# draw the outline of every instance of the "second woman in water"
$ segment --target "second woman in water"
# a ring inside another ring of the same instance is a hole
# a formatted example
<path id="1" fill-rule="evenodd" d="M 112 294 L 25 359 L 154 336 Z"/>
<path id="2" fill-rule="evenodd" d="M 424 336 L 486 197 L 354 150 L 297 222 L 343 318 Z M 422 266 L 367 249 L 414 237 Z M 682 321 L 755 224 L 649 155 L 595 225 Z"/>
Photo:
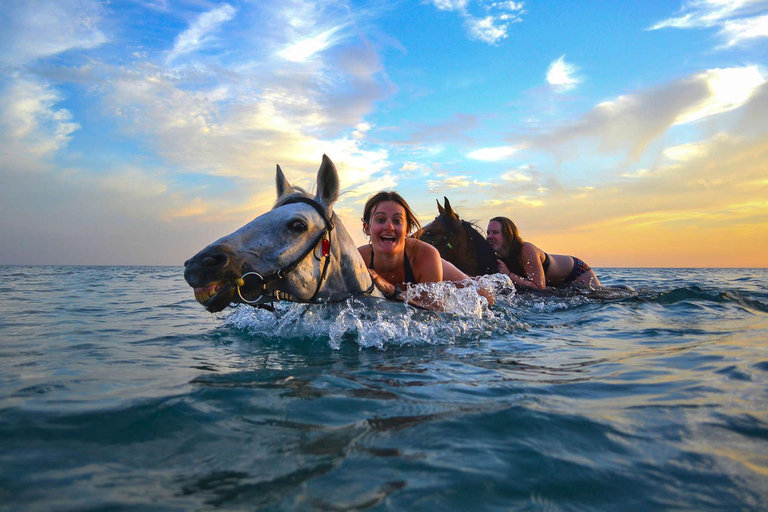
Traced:
<path id="1" fill-rule="evenodd" d="M 507 274 L 516 286 L 529 288 L 542 289 L 546 287 L 574 283 L 597 287 L 601 286 L 595 272 L 583 261 L 575 257 L 564 255 L 548 254 L 529 242 L 524 242 L 520 237 L 516 226 L 511 220 L 505 217 L 495 217 L 489 221 L 487 232 L 487 240 L 499 257 L 499 272 Z"/>

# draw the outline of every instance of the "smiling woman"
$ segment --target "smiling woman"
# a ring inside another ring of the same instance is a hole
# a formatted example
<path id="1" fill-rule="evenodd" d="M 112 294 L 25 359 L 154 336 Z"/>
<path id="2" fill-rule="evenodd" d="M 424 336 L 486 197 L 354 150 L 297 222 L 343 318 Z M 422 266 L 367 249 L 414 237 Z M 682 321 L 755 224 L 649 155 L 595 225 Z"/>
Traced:
<path id="1" fill-rule="evenodd" d="M 408 204 L 396 191 L 382 191 L 371 197 L 365 204 L 363 218 L 363 230 L 370 240 L 368 244 L 357 248 L 368 266 L 369 271 L 376 284 L 389 299 L 401 299 L 402 288 L 409 284 L 436 282 L 445 280 L 460 281 L 467 279 L 466 275 L 451 264 L 441 259 L 439 252 L 432 246 L 419 240 L 420 225 Z M 426 303 L 417 305 L 429 307 Z"/>

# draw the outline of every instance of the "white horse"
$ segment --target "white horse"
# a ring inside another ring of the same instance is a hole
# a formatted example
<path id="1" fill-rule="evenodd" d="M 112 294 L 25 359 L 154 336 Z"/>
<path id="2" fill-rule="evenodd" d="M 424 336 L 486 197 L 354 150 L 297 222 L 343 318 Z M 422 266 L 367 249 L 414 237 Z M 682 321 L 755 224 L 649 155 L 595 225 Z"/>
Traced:
<path id="1" fill-rule="evenodd" d="M 381 298 L 382 294 L 374 285 L 366 266 L 356 247 L 341 221 L 332 211 L 332 206 L 338 197 L 339 181 L 337 170 L 329 158 L 325 154 L 317 176 L 317 194 L 313 199 L 304 189 L 290 186 L 278 164 L 276 174 L 277 200 L 272 210 L 260 216 L 233 233 L 218 240 L 201 251 L 185 263 L 184 277 L 190 286 L 194 288 L 195 298 L 210 312 L 220 312 L 232 303 L 247 303 L 260 306 L 281 300 L 306 303 L 337 302 L 355 296 L 368 295 Z"/>

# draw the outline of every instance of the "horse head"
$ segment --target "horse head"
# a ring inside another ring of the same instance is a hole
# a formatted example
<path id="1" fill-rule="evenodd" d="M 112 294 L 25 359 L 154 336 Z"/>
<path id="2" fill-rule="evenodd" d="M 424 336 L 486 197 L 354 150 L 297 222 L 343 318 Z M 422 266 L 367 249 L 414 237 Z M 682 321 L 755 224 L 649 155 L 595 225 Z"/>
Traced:
<path id="1" fill-rule="evenodd" d="M 473 223 L 461 219 L 453 209 L 447 197 L 444 197 L 444 206 L 437 201 L 439 215 L 430 223 L 423 227 L 421 239 L 437 248 L 442 258 L 451 263 L 468 275 L 473 276 L 497 273 L 497 263 L 495 253 Z"/>
<path id="2" fill-rule="evenodd" d="M 236 231 L 219 239 L 185 262 L 184 278 L 194 288 L 195 298 L 210 312 L 221 311 L 231 304 L 242 302 L 259 305 L 281 300 L 300 302 L 332 302 L 359 294 L 378 295 L 365 265 L 343 224 L 333 212 L 332 207 L 339 194 L 339 180 L 336 168 L 327 156 L 323 154 L 323 160 L 317 175 L 317 194 L 313 197 L 301 188 L 291 186 L 278 164 L 276 174 L 277 199 L 273 208 Z"/>

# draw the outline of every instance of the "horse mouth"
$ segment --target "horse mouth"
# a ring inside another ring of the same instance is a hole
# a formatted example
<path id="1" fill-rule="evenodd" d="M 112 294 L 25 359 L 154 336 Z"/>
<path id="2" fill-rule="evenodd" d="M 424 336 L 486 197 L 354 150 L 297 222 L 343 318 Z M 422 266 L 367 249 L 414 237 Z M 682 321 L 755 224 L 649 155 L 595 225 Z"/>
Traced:
<path id="1" fill-rule="evenodd" d="M 233 298 L 234 290 L 230 284 L 220 281 L 216 281 L 201 287 L 194 287 L 194 298 L 210 312 L 217 312 L 226 308 L 230 303 Z"/>

